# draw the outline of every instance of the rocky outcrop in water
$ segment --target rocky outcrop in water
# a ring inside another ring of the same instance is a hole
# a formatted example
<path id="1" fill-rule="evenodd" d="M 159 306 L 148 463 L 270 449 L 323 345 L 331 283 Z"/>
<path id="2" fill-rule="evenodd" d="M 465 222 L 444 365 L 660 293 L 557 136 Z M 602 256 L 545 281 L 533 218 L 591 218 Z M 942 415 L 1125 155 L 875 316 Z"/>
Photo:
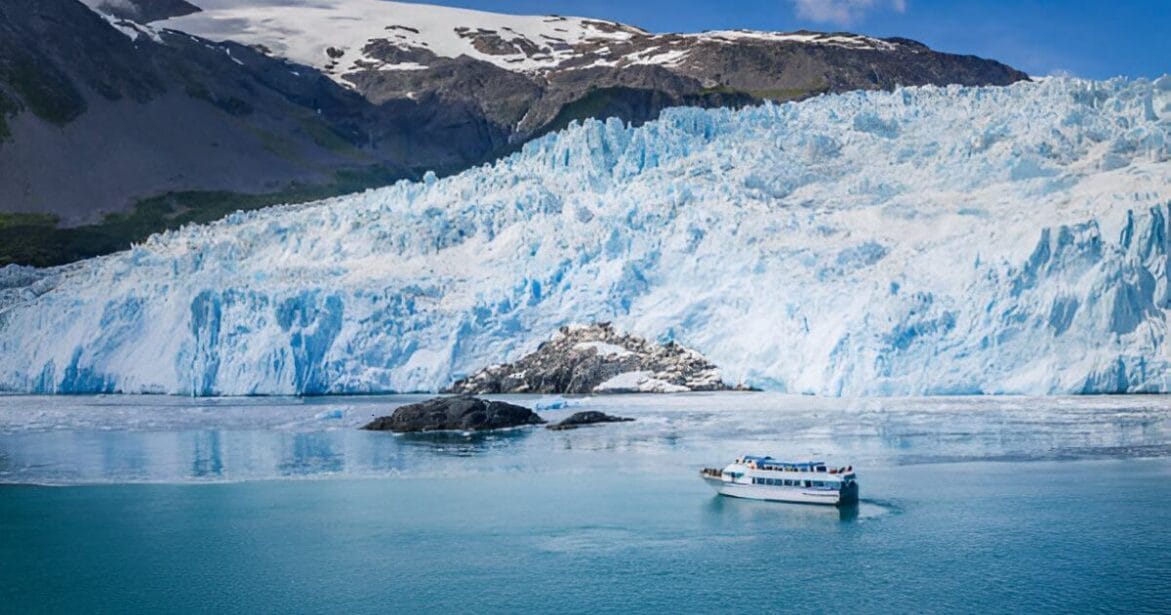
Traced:
<path id="1" fill-rule="evenodd" d="M 584 426 L 601 423 L 624 422 L 634 421 L 636 419 L 625 417 L 621 417 L 609 415 L 599 411 L 585 411 L 578 412 L 563 420 L 555 424 L 548 425 L 546 429 L 555 430 L 569 430 Z"/>
<path id="2" fill-rule="evenodd" d="M 436 398 L 397 408 L 392 415 L 378 418 L 364 426 L 364 430 L 391 431 L 400 433 L 444 430 L 477 431 L 546 423 L 542 418 L 527 408 L 505 402 L 485 400 L 466 396 Z"/>
<path id="3" fill-rule="evenodd" d="M 538 393 L 566 394 L 711 391 L 735 389 L 723 381 L 719 368 L 694 351 L 673 342 L 657 344 L 636 336 L 618 333 L 608 322 L 585 326 L 562 327 L 553 339 L 540 345 L 536 351 L 513 363 L 491 366 L 454 383 L 447 392 L 466 394 Z"/>

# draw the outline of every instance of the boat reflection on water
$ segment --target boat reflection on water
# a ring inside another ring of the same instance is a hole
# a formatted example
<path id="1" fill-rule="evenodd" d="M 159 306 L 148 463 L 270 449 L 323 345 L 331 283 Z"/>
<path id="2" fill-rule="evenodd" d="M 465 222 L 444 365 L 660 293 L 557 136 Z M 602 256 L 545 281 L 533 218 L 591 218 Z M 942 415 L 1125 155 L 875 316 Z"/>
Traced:
<path id="1" fill-rule="evenodd" d="M 811 504 L 764 501 L 725 497 L 716 494 L 706 502 L 705 513 L 718 525 L 759 524 L 774 527 L 796 528 L 814 526 L 823 526 L 828 521 L 851 522 L 861 519 L 877 517 L 889 514 L 891 507 L 864 499 L 860 501 L 833 507 Z"/>
<path id="2" fill-rule="evenodd" d="M 416 432 L 393 434 L 397 444 L 406 449 L 413 449 L 419 452 L 443 456 L 466 457 L 475 457 L 511 447 L 528 438 L 533 430 L 526 428 L 471 432 L 446 431 Z"/>

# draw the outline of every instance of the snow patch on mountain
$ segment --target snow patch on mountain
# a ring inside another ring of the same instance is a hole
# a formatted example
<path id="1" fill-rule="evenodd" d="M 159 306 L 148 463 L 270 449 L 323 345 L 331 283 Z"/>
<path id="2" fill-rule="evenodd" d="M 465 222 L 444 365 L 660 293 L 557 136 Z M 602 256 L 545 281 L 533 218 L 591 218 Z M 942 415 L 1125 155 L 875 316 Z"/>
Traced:
<path id="1" fill-rule="evenodd" d="M 805 31 L 791 32 L 771 32 L 740 29 L 711 31 L 690 35 L 698 40 L 732 43 L 742 41 L 790 42 L 820 45 L 827 45 L 858 49 L 866 49 L 888 51 L 896 49 L 898 45 L 892 42 L 867 36 L 848 33 L 826 33 Z"/>
<path id="2" fill-rule="evenodd" d="M 159 234 L 129 251 L 54 270 L 0 269 L 0 389 L 41 392 L 296 393 L 435 390 L 476 369 L 529 354 L 563 324 L 604 320 L 658 342 L 676 340 L 720 365 L 726 379 L 783 391 L 833 395 L 979 393 L 1078 393 L 1171 390 L 1171 360 L 1166 339 L 1171 290 L 1171 77 L 1152 82 L 1054 79 L 999 88 L 928 87 L 819 97 L 802 103 L 729 110 L 676 109 L 637 129 L 615 121 L 590 121 L 528 144 L 515 156 L 440 181 L 436 177 L 311 204 L 234 214 L 218 223 Z"/>
<path id="3" fill-rule="evenodd" d="M 161 43 L 162 40 L 157 30 L 151 26 L 142 24 L 128 19 L 117 17 L 108 13 L 98 11 L 100 16 L 112 27 L 134 41 L 144 37 L 156 43 Z"/>

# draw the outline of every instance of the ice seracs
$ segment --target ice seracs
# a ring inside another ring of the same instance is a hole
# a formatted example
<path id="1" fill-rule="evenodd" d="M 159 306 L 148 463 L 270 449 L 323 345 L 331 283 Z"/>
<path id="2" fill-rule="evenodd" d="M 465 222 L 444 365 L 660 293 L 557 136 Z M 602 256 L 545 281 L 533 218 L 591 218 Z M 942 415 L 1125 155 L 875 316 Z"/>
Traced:
<path id="1" fill-rule="evenodd" d="M 407 183 L 316 203 L 231 215 L 222 221 L 161 234 L 125 252 L 49 271 L 0 269 L 0 389 L 44 392 L 159 392 L 193 394 L 285 394 L 437 390 L 488 365 L 517 360 L 572 322 L 607 322 L 655 341 L 675 341 L 718 365 L 724 378 L 773 390 L 830 395 L 1171 392 L 1167 318 L 1171 303 L 1171 78 L 1151 82 L 1054 79 L 999 88 L 920 88 L 826 96 L 799 103 L 730 110 L 675 109 L 641 128 L 594 120 L 532 142 L 514 156 L 446 179 Z"/>

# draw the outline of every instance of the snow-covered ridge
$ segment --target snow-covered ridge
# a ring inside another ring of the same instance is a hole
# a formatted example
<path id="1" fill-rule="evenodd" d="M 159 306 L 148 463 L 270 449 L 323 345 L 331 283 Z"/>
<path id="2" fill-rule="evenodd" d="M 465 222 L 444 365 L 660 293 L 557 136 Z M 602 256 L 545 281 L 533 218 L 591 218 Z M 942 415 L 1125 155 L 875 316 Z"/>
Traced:
<path id="1" fill-rule="evenodd" d="M 785 42 L 837 46 L 851 48 L 881 50 L 888 51 L 897 48 L 897 44 L 877 38 L 848 33 L 824 33 L 803 31 L 793 32 L 776 32 L 745 30 L 733 30 L 709 31 L 697 34 L 683 35 L 700 40 L 721 42 L 752 41 Z"/>
<path id="2" fill-rule="evenodd" d="M 312 3 L 280 6 L 254 5 L 215 8 L 161 22 L 156 25 L 215 40 L 230 40 L 267 49 L 271 54 L 320 69 L 345 84 L 344 74 L 365 68 L 402 69 L 366 52 L 369 42 L 383 40 L 403 50 L 421 50 L 449 59 L 464 55 L 512 70 L 529 71 L 552 68 L 574 55 L 573 46 L 584 42 L 621 41 L 646 33 L 636 28 L 602 20 L 555 16 L 519 16 L 432 5 L 376 0 L 323 0 Z"/>
<path id="3" fill-rule="evenodd" d="M 689 50 L 671 47 L 694 42 L 771 41 L 885 50 L 895 49 L 896 44 L 868 37 L 848 34 L 778 33 L 738 30 L 682 35 L 654 35 L 635 27 L 603 20 L 560 16 L 517 16 L 441 6 L 379 0 L 321 0 L 311 3 L 278 6 L 258 4 L 204 8 L 202 12 L 166 20 L 155 24 L 217 41 L 231 40 L 263 49 L 276 56 L 320 69 L 340 83 L 350 85 L 345 75 L 364 70 L 416 70 L 427 65 L 403 60 L 404 54 L 417 60 L 466 56 L 513 71 L 533 73 L 558 69 L 619 65 L 624 59 L 609 56 L 607 45 L 645 38 L 651 46 L 657 39 L 670 38 L 664 44 L 629 61 L 633 64 L 678 65 Z M 399 50 L 388 58 L 386 45 Z"/>
<path id="4" fill-rule="evenodd" d="M 300 393 L 437 389 L 485 365 L 517 359 L 566 323 L 597 321 L 656 340 L 677 340 L 721 366 L 725 379 L 779 390 L 837 395 L 1171 391 L 1167 317 L 1171 302 L 1171 77 L 1154 82 L 1053 80 L 995 88 L 931 87 L 825 96 L 804 102 L 733 110 L 676 109 L 639 128 L 594 120 L 533 142 L 513 157 L 447 179 L 408 183 L 317 203 L 233 215 L 217 223 L 158 235 L 130 251 L 52 271 L 0 270 L 0 389 L 43 392 Z"/>

